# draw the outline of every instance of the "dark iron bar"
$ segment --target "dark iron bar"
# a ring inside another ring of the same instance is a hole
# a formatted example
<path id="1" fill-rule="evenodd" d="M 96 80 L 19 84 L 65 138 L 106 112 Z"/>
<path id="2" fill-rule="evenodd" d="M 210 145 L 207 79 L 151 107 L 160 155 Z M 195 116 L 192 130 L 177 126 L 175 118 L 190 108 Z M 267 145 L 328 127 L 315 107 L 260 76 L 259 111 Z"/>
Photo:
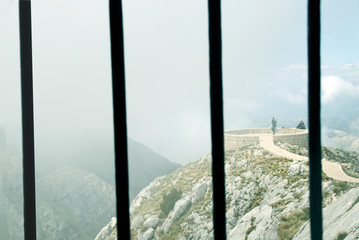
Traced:
<path id="1" fill-rule="evenodd" d="M 123 24 L 122 9 L 122 0 L 109 0 L 110 20 L 110 27 L 112 70 L 113 105 L 114 121 L 114 135 L 115 157 L 116 186 L 117 208 L 117 221 L 118 235 L 120 239 L 130 239 L 130 227 L 129 204 L 129 194 L 128 171 L 127 137 L 126 114 L 125 76 L 124 53 Z"/>
<path id="2" fill-rule="evenodd" d="M 222 76 L 222 54 L 221 31 L 221 4 L 220 0 L 208 0 L 209 26 L 209 50 L 210 72 L 210 94 L 211 116 L 212 153 L 212 167 L 213 189 L 213 212 L 214 234 L 214 239 L 219 240 L 226 240 L 226 219 L 225 208 L 226 204 L 225 191 L 225 180 L 224 157 L 224 138 L 223 115 L 223 99 Z"/>
<path id="3" fill-rule="evenodd" d="M 23 175 L 24 209 L 24 236 L 25 240 L 36 240 L 36 217 L 35 182 L 34 148 L 34 135 L 33 100 L 33 84 L 32 61 L 32 45 L 31 22 L 31 4 L 30 0 L 20 0 L 19 3 L 20 50 L 21 76 L 21 89 L 22 111 L 22 127 L 23 149 Z"/>
<path id="4" fill-rule="evenodd" d="M 321 136 L 320 113 L 320 79 L 321 75 L 320 70 L 320 0 L 309 0 L 308 5 L 308 88 L 309 92 L 308 96 L 309 126 L 309 145 L 310 197 L 310 217 L 311 239 L 316 240 L 322 240 L 322 185 L 321 173 L 322 169 L 321 162 Z"/>

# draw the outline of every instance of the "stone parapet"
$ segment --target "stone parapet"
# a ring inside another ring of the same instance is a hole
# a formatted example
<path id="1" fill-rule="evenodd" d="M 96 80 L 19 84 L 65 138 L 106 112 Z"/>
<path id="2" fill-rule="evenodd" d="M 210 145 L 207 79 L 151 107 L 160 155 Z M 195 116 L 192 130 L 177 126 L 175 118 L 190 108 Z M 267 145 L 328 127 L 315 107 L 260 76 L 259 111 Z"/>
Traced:
<path id="1" fill-rule="evenodd" d="M 287 143 L 293 145 L 297 145 L 303 147 L 308 147 L 308 132 L 306 133 L 295 134 L 287 135 L 275 135 L 273 140 L 275 144 L 276 143 L 279 142 L 283 143 Z"/>
<path id="2" fill-rule="evenodd" d="M 248 136 L 239 135 L 225 134 L 225 148 L 226 150 L 230 150 L 237 149 L 244 146 L 252 144 L 259 144 L 259 136 Z"/>
<path id="3" fill-rule="evenodd" d="M 225 149 L 230 150 L 237 149 L 244 146 L 252 144 L 259 144 L 260 135 L 267 134 L 272 134 L 272 130 L 269 128 L 252 128 L 250 129 L 245 129 L 231 130 L 225 131 Z M 308 147 L 308 131 L 299 129 L 291 128 L 277 128 L 275 137 L 273 135 L 273 141 L 278 142 L 287 143 L 292 145 L 296 145 L 304 147 Z"/>

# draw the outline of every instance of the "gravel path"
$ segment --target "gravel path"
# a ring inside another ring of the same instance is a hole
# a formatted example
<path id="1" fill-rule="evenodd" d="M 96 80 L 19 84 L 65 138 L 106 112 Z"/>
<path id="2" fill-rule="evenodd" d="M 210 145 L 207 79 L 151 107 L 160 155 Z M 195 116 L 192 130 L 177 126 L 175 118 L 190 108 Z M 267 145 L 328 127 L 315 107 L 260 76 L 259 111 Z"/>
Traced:
<path id="1" fill-rule="evenodd" d="M 267 150 L 273 154 L 279 156 L 295 160 L 304 161 L 302 160 L 308 161 L 308 157 L 298 155 L 287 151 L 275 145 L 273 141 L 273 135 L 271 134 L 261 134 L 259 135 L 260 141 L 260 146 Z M 342 181 L 359 183 L 359 179 L 348 176 L 343 170 L 340 164 L 335 162 L 331 162 L 324 159 L 322 159 L 322 167 L 323 171 L 327 176 L 336 180 Z"/>

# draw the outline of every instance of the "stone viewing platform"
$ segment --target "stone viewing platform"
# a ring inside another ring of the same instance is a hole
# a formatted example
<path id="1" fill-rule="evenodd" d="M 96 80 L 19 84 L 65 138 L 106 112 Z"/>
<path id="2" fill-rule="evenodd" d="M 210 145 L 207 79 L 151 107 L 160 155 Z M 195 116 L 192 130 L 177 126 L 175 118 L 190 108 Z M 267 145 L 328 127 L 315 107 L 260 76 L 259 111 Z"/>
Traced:
<path id="1" fill-rule="evenodd" d="M 306 147 L 308 146 L 308 131 L 306 130 L 291 128 L 285 128 L 277 129 L 275 136 L 273 134 L 270 128 L 255 128 L 251 129 L 230 130 L 225 131 L 225 150 L 234 150 L 249 144 L 259 144 L 263 148 L 267 150 L 274 155 L 285 158 L 291 159 L 295 161 L 308 161 L 308 157 L 295 154 L 282 149 L 274 144 L 276 142 L 288 143 L 288 144 Z M 339 181 L 359 183 L 359 179 L 349 176 L 344 172 L 340 163 L 329 161 L 325 159 L 322 159 L 322 168 L 324 173 L 329 177 Z"/>
<path id="2" fill-rule="evenodd" d="M 273 136 L 271 128 L 251 128 L 247 129 L 229 130 L 225 131 L 225 146 L 226 150 L 230 150 L 237 149 L 244 146 L 251 144 L 260 144 L 260 138 L 268 135 L 272 135 L 274 143 L 280 142 L 283 143 L 287 143 L 292 145 L 296 145 L 304 147 L 308 147 L 308 130 L 305 130 L 293 128 L 277 128 L 275 136 Z"/>

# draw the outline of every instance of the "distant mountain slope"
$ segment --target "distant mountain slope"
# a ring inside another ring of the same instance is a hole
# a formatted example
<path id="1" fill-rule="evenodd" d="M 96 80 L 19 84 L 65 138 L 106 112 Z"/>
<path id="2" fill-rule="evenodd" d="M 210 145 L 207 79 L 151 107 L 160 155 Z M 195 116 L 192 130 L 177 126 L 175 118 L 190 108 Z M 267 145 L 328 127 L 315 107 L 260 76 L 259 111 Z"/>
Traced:
<path id="1" fill-rule="evenodd" d="M 66 141 L 59 141 L 51 144 L 43 142 L 38 144 L 38 149 L 36 157 L 37 163 L 37 172 L 38 176 L 43 176 L 50 172 L 60 168 L 71 167 L 82 169 L 95 174 L 115 187 L 113 140 L 110 135 L 102 133 L 87 133 L 81 137 L 81 141 L 76 137 L 66 139 Z M 163 157 L 144 145 L 129 138 L 128 143 L 129 173 L 129 182 L 130 199 L 132 200 L 137 194 L 141 190 L 157 177 L 167 174 L 172 172 L 180 166 L 180 164 L 174 163 Z"/>
<path id="2" fill-rule="evenodd" d="M 113 152 L 110 142 L 100 138 L 93 138 L 87 141 L 73 143 L 70 139 L 68 145 L 72 146 L 71 151 L 59 151 L 63 148 L 60 144 L 59 148 L 53 151 L 49 148 L 45 154 L 38 150 L 39 156 L 36 160 L 37 169 L 36 174 L 38 239 L 62 239 L 66 240 L 73 239 L 84 240 L 93 239 L 112 216 L 115 216 L 114 163 Z M 22 156 L 16 151 L 11 151 L 7 148 L 3 148 L 0 152 L 0 240 L 17 240 L 23 239 L 23 232 L 18 229 L 23 229 Z M 172 172 L 181 165 L 171 162 L 151 150 L 142 144 L 129 140 L 130 195 L 132 198 L 144 187 L 157 177 Z"/>
<path id="3" fill-rule="evenodd" d="M 37 186 L 37 213 L 39 225 L 37 229 L 37 235 L 38 239 L 62 239 L 66 240 L 71 239 L 92 239 L 104 225 L 110 217 L 116 213 L 116 207 L 115 190 L 111 185 L 92 173 L 72 168 L 62 168 L 51 173 L 45 177 L 39 179 Z"/>
<path id="4" fill-rule="evenodd" d="M 112 186 L 94 174 L 82 170 L 71 168 L 63 168 L 52 172 L 45 176 L 37 180 L 36 188 L 37 192 L 36 196 L 37 206 L 37 235 L 39 240 L 57 239 L 62 240 L 74 239 L 85 240 L 94 238 L 109 218 L 115 215 L 115 193 Z M 13 155 L 3 151 L 0 157 L 0 220 L 1 223 L 0 240 L 19 240 L 24 239 L 23 232 L 23 198 L 21 160 L 20 155 Z"/>
<path id="5" fill-rule="evenodd" d="M 140 143 L 130 139 L 128 139 L 129 169 L 129 179 L 131 199 L 132 199 L 145 187 L 156 178 L 170 173 L 174 171 L 180 167 L 180 164 L 175 163 L 171 162 L 164 157 L 156 153 L 146 146 Z"/>

